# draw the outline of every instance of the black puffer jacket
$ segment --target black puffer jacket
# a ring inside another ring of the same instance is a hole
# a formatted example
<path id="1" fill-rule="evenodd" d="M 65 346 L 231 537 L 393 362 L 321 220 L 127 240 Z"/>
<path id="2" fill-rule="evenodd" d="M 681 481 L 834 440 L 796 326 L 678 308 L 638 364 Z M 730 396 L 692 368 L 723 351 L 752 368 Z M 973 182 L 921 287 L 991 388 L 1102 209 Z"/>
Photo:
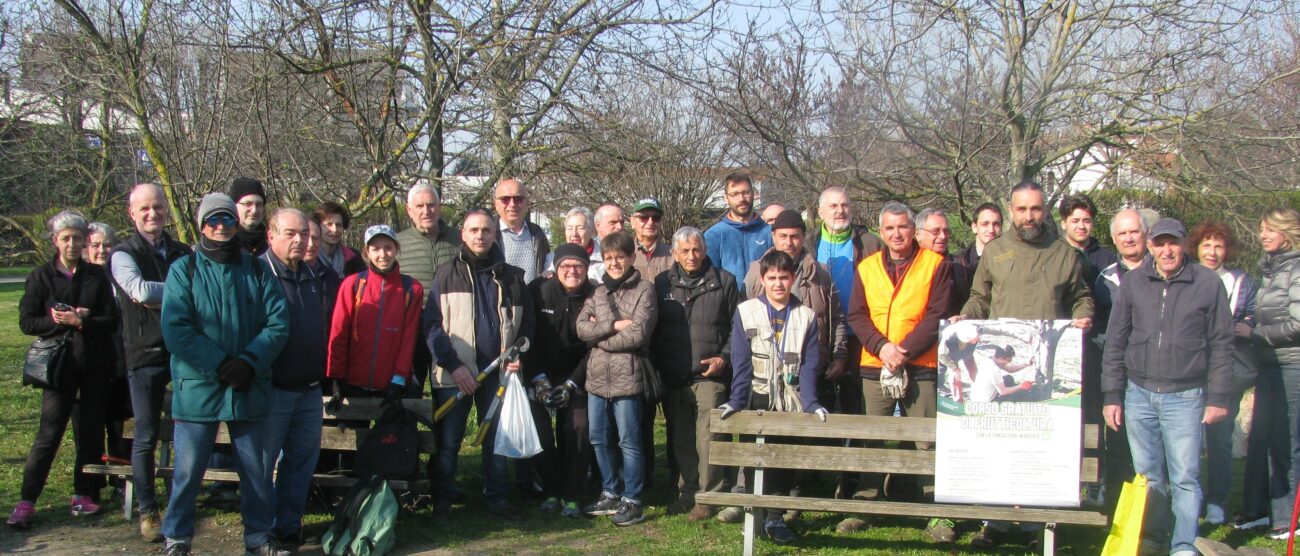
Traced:
<path id="1" fill-rule="evenodd" d="M 666 387 L 676 388 L 709 379 L 724 384 L 730 384 L 730 372 L 724 372 L 705 379 L 702 374 L 706 367 L 699 362 L 704 359 L 719 356 L 729 363 L 729 339 L 733 316 L 738 304 L 742 299 L 734 277 L 729 272 L 721 272 L 705 259 L 705 268 L 699 278 L 691 279 L 680 265 L 675 263 L 655 279 L 655 291 L 659 314 L 652 345 L 652 356 Z"/>
<path id="2" fill-rule="evenodd" d="M 1263 277 L 1256 298 L 1256 325 L 1252 336 L 1257 342 L 1273 349 L 1281 365 L 1300 365 L 1300 249 L 1274 255 L 1266 255 L 1261 262 Z"/>
<path id="3" fill-rule="evenodd" d="M 523 355 L 523 368 L 527 382 L 544 373 L 553 385 L 558 385 L 575 376 L 575 372 L 585 361 L 589 348 L 577 335 L 576 320 L 586 298 L 590 296 L 593 286 L 586 281 L 573 294 L 567 291 L 555 276 L 549 278 L 539 277 L 529 284 L 533 306 L 535 327 L 533 341 L 528 352 Z"/>

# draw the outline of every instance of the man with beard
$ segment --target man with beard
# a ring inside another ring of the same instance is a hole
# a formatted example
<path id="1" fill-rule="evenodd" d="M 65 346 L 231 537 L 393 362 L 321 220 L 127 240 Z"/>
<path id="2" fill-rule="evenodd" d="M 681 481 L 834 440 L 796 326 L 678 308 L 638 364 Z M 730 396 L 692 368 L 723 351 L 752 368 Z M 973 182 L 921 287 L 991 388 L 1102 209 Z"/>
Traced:
<path id="1" fill-rule="evenodd" d="M 257 179 L 245 177 L 238 177 L 233 180 L 228 195 L 235 201 L 239 226 L 237 238 L 241 246 L 253 256 L 261 256 L 269 247 L 266 232 L 265 194 L 263 184 Z"/>
<path id="2" fill-rule="evenodd" d="M 1005 318 L 1039 320 L 1072 319 L 1074 327 L 1086 330 L 1092 326 L 1094 306 L 1089 286 L 1085 282 L 1085 264 L 1078 252 L 1057 238 L 1055 226 L 1049 224 L 1045 193 L 1036 182 L 1026 181 L 1012 188 L 1010 209 L 1014 234 L 1005 234 L 989 242 L 974 277 L 969 298 L 959 314 L 949 319 L 954 322 L 964 319 L 994 319 Z M 987 548 L 1000 543 L 1008 528 L 1006 523 L 989 522 L 971 541 L 972 546 Z"/>
<path id="3" fill-rule="evenodd" d="M 714 265 L 730 273 L 738 280 L 742 280 L 752 262 L 758 259 L 772 246 L 769 226 L 753 211 L 754 193 L 751 178 L 745 174 L 730 174 L 724 180 L 724 194 L 729 210 L 719 221 L 705 232 L 704 236 L 708 249 L 708 255 Z"/>

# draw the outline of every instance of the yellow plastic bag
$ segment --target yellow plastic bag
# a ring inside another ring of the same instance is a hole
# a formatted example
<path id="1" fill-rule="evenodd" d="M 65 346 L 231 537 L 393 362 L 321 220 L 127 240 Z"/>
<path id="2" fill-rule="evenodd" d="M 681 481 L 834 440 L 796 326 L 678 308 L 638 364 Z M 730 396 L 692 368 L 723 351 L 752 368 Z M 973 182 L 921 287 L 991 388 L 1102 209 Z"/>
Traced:
<path id="1" fill-rule="evenodd" d="M 1100 556 L 1133 556 L 1138 554 L 1148 491 L 1147 479 L 1139 474 L 1130 482 L 1125 482 L 1115 510 L 1111 529 Z"/>

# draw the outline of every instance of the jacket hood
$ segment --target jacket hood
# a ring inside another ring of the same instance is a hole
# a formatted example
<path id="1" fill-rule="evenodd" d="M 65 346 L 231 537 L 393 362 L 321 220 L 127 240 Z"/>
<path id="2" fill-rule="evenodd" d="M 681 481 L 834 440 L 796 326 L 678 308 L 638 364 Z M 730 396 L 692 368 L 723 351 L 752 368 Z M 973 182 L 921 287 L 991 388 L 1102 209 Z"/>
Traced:
<path id="1" fill-rule="evenodd" d="M 726 213 L 720 217 L 719 222 L 724 223 L 743 232 L 751 232 L 756 231 L 767 225 L 762 219 L 756 216 L 747 222 L 742 223 L 733 220 L 728 217 Z"/>
<path id="2" fill-rule="evenodd" d="M 1294 249 L 1286 252 L 1275 254 L 1267 254 L 1260 260 L 1260 268 L 1266 274 L 1271 274 L 1289 265 L 1297 263 L 1300 259 L 1300 250 Z"/>

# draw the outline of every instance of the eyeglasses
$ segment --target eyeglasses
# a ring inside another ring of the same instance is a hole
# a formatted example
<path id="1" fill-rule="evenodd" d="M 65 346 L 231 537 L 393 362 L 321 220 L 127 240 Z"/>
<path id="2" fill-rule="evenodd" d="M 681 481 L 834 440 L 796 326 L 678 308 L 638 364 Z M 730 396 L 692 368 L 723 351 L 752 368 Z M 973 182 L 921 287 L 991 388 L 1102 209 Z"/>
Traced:
<path id="1" fill-rule="evenodd" d="M 950 237 L 953 233 L 951 228 L 921 228 L 921 230 L 936 236 L 942 235 Z"/>
<path id="2" fill-rule="evenodd" d="M 514 195 L 512 196 L 500 196 L 496 199 L 504 205 L 514 204 L 521 205 L 525 203 L 527 199 L 524 195 Z"/>
<path id="3" fill-rule="evenodd" d="M 647 222 L 658 222 L 662 220 L 662 215 L 658 214 L 642 214 L 638 213 L 633 215 L 633 218 Z"/>
<path id="4" fill-rule="evenodd" d="M 557 267 L 557 270 L 561 272 L 575 272 L 580 273 L 585 271 L 584 265 L 575 263 L 573 264 L 562 264 Z"/>
<path id="5" fill-rule="evenodd" d="M 233 227 L 237 222 L 234 216 L 223 213 L 219 213 L 210 216 L 203 221 L 205 225 L 212 228 L 223 227 Z"/>

